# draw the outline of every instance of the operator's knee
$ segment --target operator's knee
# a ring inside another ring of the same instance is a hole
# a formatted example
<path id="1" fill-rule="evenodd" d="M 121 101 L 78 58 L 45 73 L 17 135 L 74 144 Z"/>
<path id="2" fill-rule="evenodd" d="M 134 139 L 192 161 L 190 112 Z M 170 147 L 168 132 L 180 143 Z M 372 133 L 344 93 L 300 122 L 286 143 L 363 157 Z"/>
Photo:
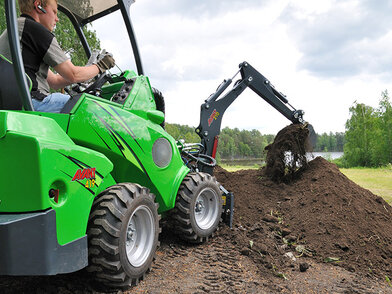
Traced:
<path id="1" fill-rule="evenodd" d="M 46 97 L 41 101 L 34 99 L 33 100 L 33 106 L 35 111 L 44 112 L 48 112 L 59 113 L 63 108 L 70 98 L 70 96 L 65 94 L 59 93 L 52 93 Z"/>

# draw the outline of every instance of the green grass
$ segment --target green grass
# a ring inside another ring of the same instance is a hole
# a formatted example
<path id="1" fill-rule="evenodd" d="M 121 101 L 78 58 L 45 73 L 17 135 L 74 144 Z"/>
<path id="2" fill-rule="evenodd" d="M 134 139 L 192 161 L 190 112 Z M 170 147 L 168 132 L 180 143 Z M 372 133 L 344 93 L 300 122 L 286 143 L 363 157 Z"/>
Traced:
<path id="1" fill-rule="evenodd" d="M 219 166 L 220 166 L 226 170 L 230 172 L 234 172 L 239 170 L 254 169 L 259 169 L 260 167 L 261 166 L 256 164 L 252 166 L 244 165 L 233 165 L 223 164 L 219 164 Z"/>
<path id="2" fill-rule="evenodd" d="M 362 187 L 369 190 L 373 193 L 384 198 L 385 201 L 392 205 L 392 167 L 387 167 L 385 168 L 341 168 L 340 171 L 348 177 L 348 178 Z M 220 166 L 229 171 L 232 172 L 245 169 L 257 169 L 261 167 L 258 165 L 251 166 L 237 165 L 230 165 L 222 164 Z"/>
<path id="3" fill-rule="evenodd" d="M 343 168 L 339 170 L 344 174 L 350 179 L 362 187 L 367 189 L 377 195 L 382 197 L 390 204 L 392 204 L 392 168 L 353 168 L 347 169 Z"/>

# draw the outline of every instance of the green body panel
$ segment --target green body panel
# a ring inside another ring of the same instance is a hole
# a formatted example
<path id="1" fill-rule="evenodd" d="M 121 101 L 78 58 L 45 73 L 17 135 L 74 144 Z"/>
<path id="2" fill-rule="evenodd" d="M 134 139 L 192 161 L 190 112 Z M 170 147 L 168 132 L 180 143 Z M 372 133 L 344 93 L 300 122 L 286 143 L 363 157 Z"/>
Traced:
<path id="1" fill-rule="evenodd" d="M 57 123 L 63 130 L 65 132 L 67 132 L 70 115 L 68 114 L 53 113 L 41 112 L 28 112 L 31 114 L 42 116 L 54 119 Z"/>
<path id="2" fill-rule="evenodd" d="M 139 76 L 135 81 L 129 96 L 127 100 L 126 100 L 124 104 L 124 108 L 128 108 L 134 111 L 140 111 L 139 115 L 141 116 L 146 115 L 146 111 L 155 109 L 155 103 L 153 95 L 150 86 L 148 78 L 143 76 Z"/>
<path id="3" fill-rule="evenodd" d="M 177 191 L 183 179 L 189 170 L 183 163 L 174 139 L 155 122 L 152 113 L 156 112 L 154 102 L 147 77 L 136 78 L 135 86 L 139 85 L 137 89 L 133 88 L 123 106 L 88 95 L 82 97 L 78 108 L 73 110 L 69 125 L 68 134 L 76 144 L 101 152 L 106 155 L 114 164 L 112 175 L 116 182 L 130 182 L 137 183 L 150 188 L 157 198 L 159 205 L 159 213 L 174 208 Z M 160 168 L 154 162 L 152 156 L 152 149 L 154 142 L 159 138 L 166 138 L 171 145 L 172 153 L 172 159 L 166 167 Z M 132 106 L 131 108 L 124 105 Z"/>
<path id="4" fill-rule="evenodd" d="M 115 93 L 119 91 L 123 84 L 123 82 L 117 82 L 103 87 L 102 90 L 101 94 L 102 98 L 107 99 L 105 100 L 110 100 L 110 99 L 113 95 Z"/>
<path id="5" fill-rule="evenodd" d="M 1 136 L 0 141 L 0 161 L 2 165 L 2 177 L 0 177 L 0 211 L 9 213 L 41 211 L 52 208 L 56 211 L 56 221 L 58 242 L 62 245 L 85 235 L 89 213 L 95 195 L 104 188 L 115 183 L 111 177 L 110 173 L 113 167 L 112 163 L 101 153 L 76 145 L 53 119 L 25 113 L 8 111 L 0 111 Z M 79 169 L 83 170 L 90 167 L 95 169 L 95 180 L 93 186 L 92 179 L 72 180 Z M 59 189 L 59 199 L 57 204 L 49 195 L 50 189 Z M 91 184 L 86 187 L 87 181 Z"/>

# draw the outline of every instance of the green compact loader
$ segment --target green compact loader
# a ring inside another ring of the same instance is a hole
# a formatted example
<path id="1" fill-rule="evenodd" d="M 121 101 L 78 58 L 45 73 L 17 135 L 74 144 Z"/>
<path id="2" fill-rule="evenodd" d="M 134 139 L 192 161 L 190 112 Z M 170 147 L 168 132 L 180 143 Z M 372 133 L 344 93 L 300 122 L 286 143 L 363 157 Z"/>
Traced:
<path id="1" fill-rule="evenodd" d="M 175 222 L 177 232 L 186 240 L 197 243 L 207 240 L 217 228 L 222 215 L 222 193 L 216 180 L 209 174 L 190 170 L 182 159 L 180 146 L 162 127 L 164 116 L 162 96 L 158 91 L 152 89 L 148 78 L 144 77 L 129 16 L 130 1 L 91 1 L 90 6 L 82 10 L 78 1 L 59 0 L 59 9 L 70 18 L 89 57 L 91 53 L 82 30 L 83 25 L 117 10 L 121 11 L 131 40 L 139 73 L 125 71 L 118 75 L 102 74 L 84 90 L 72 88 L 72 98 L 60 113 L 36 113 L 32 107 L 29 89 L 29 80 L 25 78 L 17 29 L 15 1 L 5 1 L 8 39 L 12 55 L 12 63 L 3 56 L 0 57 L 0 241 L 0 275 L 50 275 L 73 272 L 85 267 L 103 284 L 120 288 L 134 284 L 144 276 L 151 266 L 158 243 L 160 216 L 170 213 Z"/>
<path id="2" fill-rule="evenodd" d="M 52 275 L 72 272 L 85 268 L 100 282 L 108 287 L 125 288 L 137 283 L 151 267 L 158 244 L 161 217 L 169 217 L 180 237 L 192 243 L 203 243 L 214 233 L 222 219 L 231 227 L 233 212 L 234 196 L 220 185 L 212 175 L 222 116 L 227 108 L 248 86 L 292 122 L 306 125 L 302 118 L 303 112 L 292 108 L 285 97 L 272 86 L 269 81 L 246 62 L 240 64 L 241 77 L 224 97 L 219 98 L 233 80 L 225 80 L 201 107 L 200 124 L 196 130 L 202 142 L 191 144 L 174 140 L 164 129 L 164 104 L 162 94 L 150 86 L 149 80 L 144 73 L 130 17 L 131 0 L 92 1 L 58 0 L 59 10 L 70 18 L 88 58 L 93 56 L 82 30 L 83 26 L 115 11 L 120 11 L 132 46 L 137 72 L 127 70 L 117 74 L 103 73 L 88 86 L 77 85 L 68 90 L 72 97 L 60 113 L 34 112 L 29 89 L 31 83 L 25 74 L 18 36 L 15 0 L 4 0 L 11 58 L 0 57 L 0 275 Z"/>

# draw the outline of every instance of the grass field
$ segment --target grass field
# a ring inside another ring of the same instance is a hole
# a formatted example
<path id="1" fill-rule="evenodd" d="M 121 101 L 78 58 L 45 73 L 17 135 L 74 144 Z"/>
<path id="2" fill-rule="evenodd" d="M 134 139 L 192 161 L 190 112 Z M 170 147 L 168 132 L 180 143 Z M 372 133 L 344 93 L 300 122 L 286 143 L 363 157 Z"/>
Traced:
<path id="1" fill-rule="evenodd" d="M 259 165 L 255 165 L 251 166 L 247 165 L 246 166 L 242 165 L 235 165 L 219 164 L 219 166 L 220 166 L 226 170 L 230 172 L 232 172 L 245 169 L 259 169 L 260 167 Z"/>
<path id="2" fill-rule="evenodd" d="M 348 177 L 348 178 L 362 187 L 369 190 L 375 194 L 384 198 L 388 203 L 392 205 L 392 168 L 352 168 L 348 169 L 340 169 L 340 171 Z M 253 166 L 227 165 L 220 165 L 225 169 L 231 172 L 243 169 L 256 169 L 261 167 L 257 165 Z"/>
<path id="3" fill-rule="evenodd" d="M 384 198 L 388 203 L 392 205 L 392 168 L 352 168 L 348 169 L 339 169 L 344 174 L 350 179 L 362 187 L 369 190 L 375 194 Z"/>

